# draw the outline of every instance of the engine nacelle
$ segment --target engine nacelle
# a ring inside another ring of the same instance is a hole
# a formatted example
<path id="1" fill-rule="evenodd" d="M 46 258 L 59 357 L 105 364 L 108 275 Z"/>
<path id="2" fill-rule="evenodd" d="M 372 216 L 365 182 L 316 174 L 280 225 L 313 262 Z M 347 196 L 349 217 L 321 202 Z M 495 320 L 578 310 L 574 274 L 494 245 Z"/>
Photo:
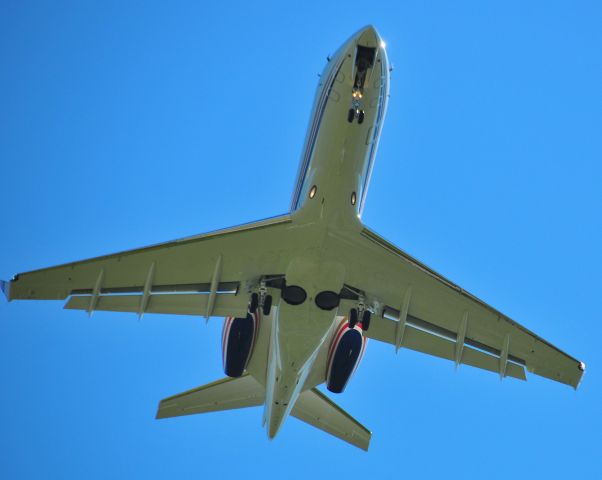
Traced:
<path id="1" fill-rule="evenodd" d="M 252 353 L 259 326 L 259 313 L 257 310 L 254 314 L 249 313 L 243 318 L 227 317 L 225 321 L 222 336 L 222 353 L 224 370 L 226 374 L 231 377 L 240 377 L 244 373 Z"/>
<path id="2" fill-rule="evenodd" d="M 350 329 L 348 319 L 344 318 L 337 329 L 331 344 L 329 351 L 327 367 L 326 380 L 328 390 L 334 393 L 341 393 L 345 388 L 349 380 L 357 368 L 362 359 L 366 344 L 368 339 L 363 334 L 361 323 Z"/>

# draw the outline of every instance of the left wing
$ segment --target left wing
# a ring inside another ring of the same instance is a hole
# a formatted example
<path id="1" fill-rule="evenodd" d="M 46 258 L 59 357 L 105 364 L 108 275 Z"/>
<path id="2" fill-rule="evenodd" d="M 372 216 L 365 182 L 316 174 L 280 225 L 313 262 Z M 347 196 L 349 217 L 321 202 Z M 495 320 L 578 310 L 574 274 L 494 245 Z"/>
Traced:
<path id="1" fill-rule="evenodd" d="M 10 283 L 4 282 L 2 286 L 8 299 L 62 299 L 72 296 L 64 308 L 92 311 L 101 310 L 135 312 L 141 315 L 146 312 L 227 316 L 245 313 L 248 297 L 237 293 L 244 290 L 246 283 L 266 274 L 274 274 L 285 268 L 281 262 L 286 259 L 284 248 L 295 244 L 291 229 L 290 215 L 285 215 L 244 225 L 138 249 L 113 254 L 16 275 Z"/>
<path id="2" fill-rule="evenodd" d="M 342 251 L 353 259 L 346 258 L 347 267 L 346 278 L 350 288 L 364 292 L 367 300 L 379 302 L 382 316 L 373 318 L 367 336 L 401 347 L 405 347 L 481 368 L 499 373 L 500 377 L 511 376 L 525 380 L 523 367 L 534 373 L 577 388 L 585 369 L 585 365 L 472 295 L 418 261 L 364 226 L 360 234 L 346 239 L 350 247 Z"/>

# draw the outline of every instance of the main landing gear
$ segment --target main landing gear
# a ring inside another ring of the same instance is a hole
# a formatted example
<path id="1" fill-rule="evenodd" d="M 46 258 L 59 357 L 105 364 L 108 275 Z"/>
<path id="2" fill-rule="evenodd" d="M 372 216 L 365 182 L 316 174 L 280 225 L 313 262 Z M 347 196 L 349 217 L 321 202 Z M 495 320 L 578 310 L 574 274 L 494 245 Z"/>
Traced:
<path id="1" fill-rule="evenodd" d="M 252 314 L 257 311 L 258 307 L 261 307 L 263 316 L 267 316 L 270 314 L 273 300 L 272 295 L 269 295 L 267 288 L 264 282 L 262 282 L 259 288 L 259 293 L 252 293 L 251 298 L 249 305 L 249 312 Z"/>
<path id="2" fill-rule="evenodd" d="M 362 305 L 360 305 L 359 308 L 351 308 L 349 316 L 349 327 L 353 328 L 357 325 L 359 320 L 361 319 L 361 327 L 363 331 L 367 331 L 369 329 L 371 317 L 371 312 Z"/>

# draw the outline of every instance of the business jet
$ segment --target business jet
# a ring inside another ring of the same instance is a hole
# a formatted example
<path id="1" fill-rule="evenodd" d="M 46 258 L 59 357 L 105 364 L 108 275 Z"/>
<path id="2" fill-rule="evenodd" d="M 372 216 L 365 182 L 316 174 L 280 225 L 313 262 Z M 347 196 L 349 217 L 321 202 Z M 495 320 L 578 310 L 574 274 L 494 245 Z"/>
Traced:
<path id="1" fill-rule="evenodd" d="M 8 299 L 67 300 L 64 308 L 88 312 L 101 311 L 187 315 L 223 318 L 222 355 L 225 378 L 160 401 L 157 419 L 263 405 L 263 420 L 269 438 L 274 438 L 290 415 L 367 451 L 372 433 L 318 389 L 323 383 L 331 393 L 342 393 L 358 367 L 370 339 L 447 359 L 457 366 L 463 364 L 493 372 L 503 378 L 526 380 L 526 371 L 578 388 L 585 365 L 456 285 L 365 226 L 361 219 L 389 97 L 390 68 L 383 40 L 371 25 L 351 36 L 327 62 L 319 81 L 289 213 L 260 221 L 164 243 L 16 275 L 0 285 Z"/>

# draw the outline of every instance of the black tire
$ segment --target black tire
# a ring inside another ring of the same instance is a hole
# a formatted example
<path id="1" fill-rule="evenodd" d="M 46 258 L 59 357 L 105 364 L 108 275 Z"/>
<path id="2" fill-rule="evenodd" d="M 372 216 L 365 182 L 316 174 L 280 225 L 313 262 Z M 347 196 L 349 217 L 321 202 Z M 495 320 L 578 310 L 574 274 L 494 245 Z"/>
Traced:
<path id="1" fill-rule="evenodd" d="M 368 310 L 363 311 L 362 326 L 363 331 L 367 331 L 369 329 L 371 317 L 371 312 Z"/>
<path id="2" fill-rule="evenodd" d="M 365 112 L 362 110 L 360 110 L 358 116 L 358 124 L 362 124 L 364 120 L 365 116 Z"/>
<path id="3" fill-rule="evenodd" d="M 354 328 L 356 324 L 357 326 L 358 320 L 358 311 L 355 307 L 350 310 L 349 321 L 349 328 Z"/>
<path id="4" fill-rule="evenodd" d="M 272 297 L 271 295 L 267 295 L 264 300 L 263 309 L 262 308 L 263 314 L 264 316 L 268 316 L 270 313 L 272 305 Z"/>
<path id="5" fill-rule="evenodd" d="M 347 119 L 349 123 L 352 123 L 355 116 L 355 111 L 354 109 L 350 109 L 348 112 L 348 116 Z"/>
<path id="6" fill-rule="evenodd" d="M 257 293 L 253 293 L 251 296 L 251 300 L 249 306 L 249 311 L 252 315 L 256 312 L 259 302 L 259 297 Z"/>

